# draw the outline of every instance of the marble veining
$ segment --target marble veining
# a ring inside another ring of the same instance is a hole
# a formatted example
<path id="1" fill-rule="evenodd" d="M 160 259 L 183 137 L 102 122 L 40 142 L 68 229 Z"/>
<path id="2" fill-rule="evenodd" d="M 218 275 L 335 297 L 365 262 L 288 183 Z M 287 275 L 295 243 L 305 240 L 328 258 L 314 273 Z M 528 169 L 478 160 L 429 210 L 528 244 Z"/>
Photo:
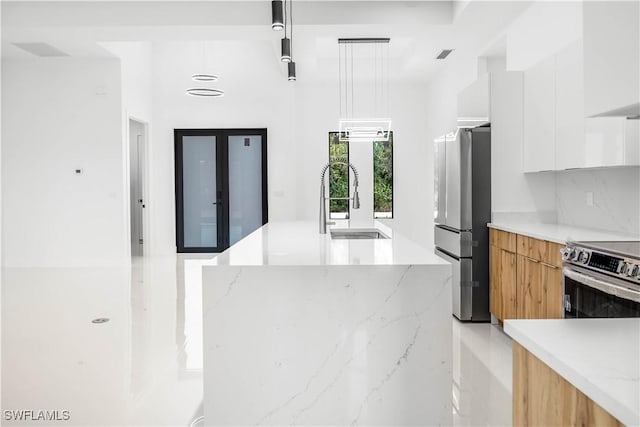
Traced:
<path id="1" fill-rule="evenodd" d="M 558 222 L 579 227 L 595 228 L 623 233 L 640 234 L 640 167 L 621 167 L 619 168 L 604 168 L 558 172 L 556 180 L 556 205 Z M 593 206 L 586 206 L 586 192 L 593 192 Z"/>
<path id="2" fill-rule="evenodd" d="M 370 425 L 451 424 L 451 268 L 447 265 L 401 265 L 397 266 L 206 266 L 203 271 L 205 376 L 204 413 L 206 425 Z M 221 305 L 216 303 L 234 279 L 235 284 Z"/>

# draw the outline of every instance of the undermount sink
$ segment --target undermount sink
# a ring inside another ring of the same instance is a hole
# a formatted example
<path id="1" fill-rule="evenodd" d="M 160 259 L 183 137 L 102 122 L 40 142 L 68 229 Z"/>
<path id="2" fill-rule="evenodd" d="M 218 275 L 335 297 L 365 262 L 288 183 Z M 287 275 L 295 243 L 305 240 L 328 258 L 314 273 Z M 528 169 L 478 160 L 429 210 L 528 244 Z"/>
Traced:
<path id="1" fill-rule="evenodd" d="M 329 231 L 332 239 L 388 239 L 389 237 L 377 229 L 333 229 Z"/>

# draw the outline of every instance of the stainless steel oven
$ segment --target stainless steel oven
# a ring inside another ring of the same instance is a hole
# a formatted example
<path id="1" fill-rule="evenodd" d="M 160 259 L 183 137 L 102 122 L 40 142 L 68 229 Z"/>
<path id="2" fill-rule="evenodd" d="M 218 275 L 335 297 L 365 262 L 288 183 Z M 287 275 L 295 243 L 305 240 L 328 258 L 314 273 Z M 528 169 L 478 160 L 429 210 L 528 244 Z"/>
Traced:
<path id="1" fill-rule="evenodd" d="M 640 242 L 569 242 L 562 251 L 563 259 L 564 301 L 564 318 L 603 318 L 640 317 Z"/>

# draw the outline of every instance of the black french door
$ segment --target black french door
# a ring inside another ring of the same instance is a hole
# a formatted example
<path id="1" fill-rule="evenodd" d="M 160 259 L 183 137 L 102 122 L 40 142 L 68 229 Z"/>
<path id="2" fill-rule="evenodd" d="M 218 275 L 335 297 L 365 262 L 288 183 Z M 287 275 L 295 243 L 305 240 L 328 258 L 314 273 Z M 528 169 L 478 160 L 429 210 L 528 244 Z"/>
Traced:
<path id="1" fill-rule="evenodd" d="M 267 187 L 267 142 L 266 129 L 174 129 L 175 147 L 176 240 L 177 252 L 220 252 L 268 222 Z"/>

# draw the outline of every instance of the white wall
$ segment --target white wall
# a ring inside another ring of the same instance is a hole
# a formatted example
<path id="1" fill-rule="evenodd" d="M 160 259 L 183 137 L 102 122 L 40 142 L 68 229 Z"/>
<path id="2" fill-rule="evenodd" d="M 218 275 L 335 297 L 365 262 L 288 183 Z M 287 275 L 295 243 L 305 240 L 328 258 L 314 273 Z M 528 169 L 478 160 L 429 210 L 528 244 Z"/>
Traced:
<path id="1" fill-rule="evenodd" d="M 517 19 L 510 25 L 507 34 L 507 70 L 524 70 L 557 52 L 582 37 L 582 4 L 578 1 L 536 1 Z"/>
<path id="2" fill-rule="evenodd" d="M 120 59 L 122 98 L 122 126 L 123 180 L 125 200 L 123 204 L 123 220 L 126 225 L 126 235 L 131 236 L 131 229 L 130 164 L 130 118 L 142 124 L 146 128 L 140 130 L 145 136 L 142 164 L 143 164 L 143 199 L 147 199 L 150 188 L 150 167 L 149 154 L 154 149 L 148 137 L 152 125 L 153 93 L 152 44 L 148 42 L 110 42 L 101 45 Z M 150 210 L 146 208 L 143 212 L 143 233 L 146 253 L 152 253 L 154 237 L 152 231 Z M 124 249 L 126 253 L 130 253 L 131 248 L 128 242 Z M 146 200 L 147 206 L 150 201 Z"/>
<path id="3" fill-rule="evenodd" d="M 206 43 L 207 56 L 202 56 L 203 46 L 202 42 L 170 42 L 153 44 L 153 124 L 150 141 L 151 183 L 148 208 L 151 216 L 153 253 L 175 253 L 174 128 L 267 128 L 268 157 L 269 221 L 296 219 L 296 153 L 300 143 L 293 135 L 294 117 L 293 84 L 287 81 L 282 65 L 273 51 L 271 43 L 256 41 L 215 41 Z M 219 81 L 205 86 L 225 90 L 225 96 L 220 98 L 198 98 L 185 95 L 186 88 L 197 86 L 190 76 L 197 72 L 211 72 L 220 76 Z M 233 61 L 216 61 L 216 58 L 233 58 Z"/>
<path id="4" fill-rule="evenodd" d="M 63 58 L 20 61 L 2 61 L 2 127 L 3 264 L 7 266 L 62 266 L 119 264 L 125 259 L 126 234 L 123 218 L 123 188 L 122 133 L 120 83 L 120 68 L 118 60 L 83 60 Z M 81 176 L 74 173 L 76 168 L 83 168 Z"/>

